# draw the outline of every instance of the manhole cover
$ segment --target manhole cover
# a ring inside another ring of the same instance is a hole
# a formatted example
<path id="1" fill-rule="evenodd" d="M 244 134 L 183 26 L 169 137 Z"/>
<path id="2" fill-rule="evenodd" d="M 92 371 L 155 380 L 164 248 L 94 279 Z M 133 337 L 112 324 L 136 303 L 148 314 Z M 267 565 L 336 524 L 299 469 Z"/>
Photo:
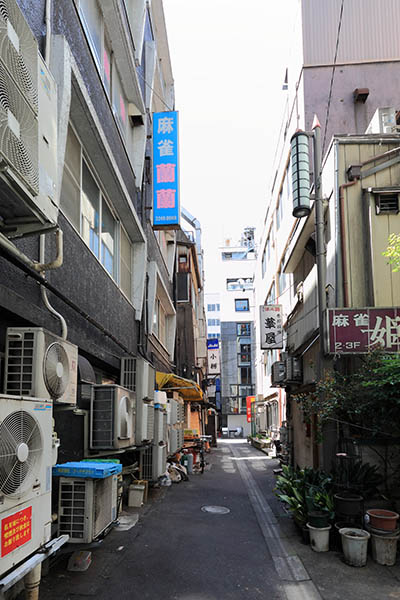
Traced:
<path id="1" fill-rule="evenodd" d="M 204 512 L 215 514 L 225 514 L 230 513 L 230 509 L 226 507 L 222 506 L 216 506 L 210 505 L 208 506 L 204 506 L 200 509 Z"/>

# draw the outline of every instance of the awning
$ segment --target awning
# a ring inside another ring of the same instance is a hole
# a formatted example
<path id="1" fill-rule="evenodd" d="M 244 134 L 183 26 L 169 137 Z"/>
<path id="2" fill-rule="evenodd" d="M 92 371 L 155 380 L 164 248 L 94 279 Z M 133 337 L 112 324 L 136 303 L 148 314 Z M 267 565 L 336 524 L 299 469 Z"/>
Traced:
<path id="1" fill-rule="evenodd" d="M 199 386 L 196 382 L 181 377 L 172 373 L 165 373 L 156 371 L 156 382 L 159 389 L 166 391 L 168 390 L 173 391 L 178 391 L 185 401 L 192 401 L 203 402 L 203 393 Z"/>

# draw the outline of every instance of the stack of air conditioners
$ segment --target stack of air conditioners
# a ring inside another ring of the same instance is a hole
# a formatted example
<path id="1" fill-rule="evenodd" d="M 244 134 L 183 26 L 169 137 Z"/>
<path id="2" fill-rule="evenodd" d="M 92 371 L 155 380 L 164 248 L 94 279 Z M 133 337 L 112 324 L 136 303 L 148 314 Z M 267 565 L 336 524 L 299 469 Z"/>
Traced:
<path id="1" fill-rule="evenodd" d="M 152 477 L 155 482 L 161 475 L 165 473 L 166 468 L 167 450 L 167 439 L 168 435 L 167 424 L 167 411 L 161 408 L 156 408 L 154 411 L 154 434 L 152 460 Z"/>
<path id="2" fill-rule="evenodd" d="M 0 573 L 4 573 L 23 560 L 51 538 L 51 479 L 52 467 L 56 460 L 55 451 L 57 439 L 53 431 L 52 409 L 54 403 L 75 405 L 76 401 L 77 347 L 41 328 L 8 328 L 6 338 L 4 397 L 0 397 L 0 495 L 3 500 L 0 506 L 1 532 L 1 550 Z"/>
<path id="3" fill-rule="evenodd" d="M 174 393 L 172 398 L 169 399 L 169 405 L 170 409 L 168 414 L 169 426 L 169 445 L 168 452 L 170 455 L 174 454 L 182 448 L 184 441 L 184 402 L 180 398 L 178 394 Z"/>
<path id="4" fill-rule="evenodd" d="M 94 451 L 129 448 L 135 444 L 136 402 L 135 393 L 123 387 L 113 384 L 93 385 L 92 388 L 90 418 L 90 449 Z"/>
<path id="5" fill-rule="evenodd" d="M 77 477 L 60 477 L 59 490 L 58 535 L 65 534 L 69 535 L 69 542 L 76 543 L 90 543 L 100 535 L 117 517 L 117 499 L 118 475 L 111 475 L 102 479 L 85 479 Z"/>

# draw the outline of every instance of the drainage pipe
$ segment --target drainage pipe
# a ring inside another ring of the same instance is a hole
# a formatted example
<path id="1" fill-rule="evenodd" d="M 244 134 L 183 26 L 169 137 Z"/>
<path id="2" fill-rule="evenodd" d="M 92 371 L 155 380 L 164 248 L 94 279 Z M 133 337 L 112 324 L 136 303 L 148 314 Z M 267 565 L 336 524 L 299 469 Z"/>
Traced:
<path id="1" fill-rule="evenodd" d="M 341 253 L 342 265 L 341 263 L 342 271 L 343 295 L 343 303 L 344 307 L 348 307 L 349 299 L 348 281 L 346 265 L 347 267 L 346 240 L 345 232 L 344 213 L 344 209 L 343 205 L 344 201 L 344 191 L 345 189 L 354 185 L 358 182 L 358 179 L 354 179 L 353 181 L 342 184 L 339 187 L 339 209 L 340 231 L 340 241 Z"/>
<path id="2" fill-rule="evenodd" d="M 60 229 L 56 232 L 59 249 L 58 256 L 53 263 L 45 264 L 45 241 L 46 239 L 44 234 L 41 235 L 39 241 L 39 258 L 40 264 L 44 267 L 40 274 L 45 278 L 45 268 L 50 269 L 48 268 L 54 269 L 60 267 L 63 263 L 63 255 L 62 232 Z M 62 339 L 67 339 L 67 335 L 68 331 L 65 319 L 50 303 L 48 297 L 46 288 L 41 284 L 41 296 L 44 304 L 51 314 L 58 318 L 61 324 L 61 335 Z"/>
<path id="3" fill-rule="evenodd" d="M 60 267 L 63 263 L 63 235 L 61 230 L 57 230 L 56 235 L 57 255 L 54 261 L 44 264 L 33 260 L 28 257 L 14 245 L 12 241 L 7 238 L 4 234 L 0 233 L 0 247 L 4 248 L 7 252 L 16 258 L 25 265 L 31 269 L 40 273 L 46 270 L 51 270 Z"/>
<path id="4" fill-rule="evenodd" d="M 39 589 L 41 578 L 41 571 L 42 563 L 38 563 L 24 578 L 25 594 L 25 600 L 39 600 Z"/>

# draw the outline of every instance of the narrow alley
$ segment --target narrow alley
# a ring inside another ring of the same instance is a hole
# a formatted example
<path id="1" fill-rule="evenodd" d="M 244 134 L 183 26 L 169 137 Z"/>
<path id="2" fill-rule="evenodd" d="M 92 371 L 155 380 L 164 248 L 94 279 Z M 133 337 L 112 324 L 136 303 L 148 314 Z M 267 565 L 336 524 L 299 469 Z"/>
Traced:
<path id="1" fill-rule="evenodd" d="M 342 562 L 340 553 L 314 553 L 309 546 L 303 545 L 293 522 L 273 493 L 275 478 L 273 471 L 278 465 L 277 461 L 256 450 L 243 440 L 222 440 L 207 458 L 208 465 L 203 475 L 192 475 L 189 481 L 163 488 L 144 510 L 136 526 L 128 531 L 113 530 L 98 546 L 92 546 L 92 564 L 85 573 L 69 572 L 66 568 L 68 555 L 57 562 L 42 580 L 40 600 L 82 600 L 89 597 L 104 600 L 112 598 L 154 600 L 290 600 L 399 598 L 398 588 L 400 572 L 397 566 L 389 570 L 369 560 L 367 568 L 359 570 L 349 567 Z M 206 506 L 230 509 L 229 513 L 203 512 Z"/>

